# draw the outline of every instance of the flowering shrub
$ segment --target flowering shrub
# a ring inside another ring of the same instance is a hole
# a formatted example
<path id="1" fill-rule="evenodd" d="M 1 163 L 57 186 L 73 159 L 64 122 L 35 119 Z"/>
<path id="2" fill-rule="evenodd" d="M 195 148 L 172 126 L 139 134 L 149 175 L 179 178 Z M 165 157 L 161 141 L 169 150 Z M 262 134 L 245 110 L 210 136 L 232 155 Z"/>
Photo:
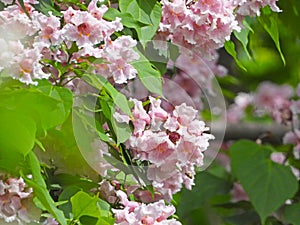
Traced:
<path id="1" fill-rule="evenodd" d="M 293 0 L 282 1 L 272 0 L 92 0 L 82 1 L 40 0 L 0 0 L 0 224 L 88 225 L 129 224 L 144 225 L 167 224 L 173 225 L 186 224 L 299 224 L 299 148 L 300 144 L 299 117 L 300 110 L 299 59 L 294 56 L 299 54 L 299 27 L 294 25 L 298 19 L 300 4 Z M 225 132 L 226 119 L 229 127 Z M 276 128 L 267 129 L 270 124 Z M 241 138 L 254 140 L 236 140 Z"/>

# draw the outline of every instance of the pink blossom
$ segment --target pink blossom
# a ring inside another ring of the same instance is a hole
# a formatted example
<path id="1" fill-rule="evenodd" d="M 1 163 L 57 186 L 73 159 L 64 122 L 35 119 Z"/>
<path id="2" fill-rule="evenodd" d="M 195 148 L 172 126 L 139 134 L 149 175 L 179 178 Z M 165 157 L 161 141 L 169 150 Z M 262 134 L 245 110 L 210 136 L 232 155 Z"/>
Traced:
<path id="1" fill-rule="evenodd" d="M 295 148 L 294 149 L 298 152 L 300 152 L 300 130 L 296 129 L 294 131 L 290 131 L 285 134 L 283 138 L 283 143 L 286 144 L 290 144 L 295 145 Z"/>
<path id="2" fill-rule="evenodd" d="M 279 0 L 236 0 L 237 7 L 236 14 L 243 16 L 260 16 L 260 9 L 266 6 L 270 6 L 271 10 L 275 12 L 281 12 L 281 11 L 276 4 L 276 2 Z"/>
<path id="3" fill-rule="evenodd" d="M 119 196 L 121 204 L 125 207 L 122 209 L 111 209 L 115 215 L 116 221 L 116 225 L 120 224 L 125 225 L 142 225 L 140 224 L 149 225 L 157 225 L 161 224 L 168 225 L 178 225 L 182 224 L 174 219 L 167 219 L 175 213 L 175 207 L 171 205 L 165 205 L 163 200 L 153 203 L 147 204 L 134 202 L 132 201 L 128 201 L 125 193 L 121 191 L 117 191 L 117 195 Z"/>
<path id="4" fill-rule="evenodd" d="M 30 222 L 29 216 L 26 207 L 22 201 L 29 198 L 32 192 L 32 189 L 27 187 L 22 178 L 18 179 L 14 178 L 8 178 L 6 181 L 0 180 L 0 219 L 4 219 L 5 222 L 11 222 L 15 221 L 21 224 Z"/>
<path id="5" fill-rule="evenodd" d="M 167 0 L 163 0 L 163 14 L 160 29 L 163 32 L 169 32 L 169 39 L 180 46 L 186 47 L 198 51 L 202 56 L 211 57 L 211 51 L 222 47 L 225 41 L 229 39 L 233 30 L 239 31 L 240 28 L 234 14 L 235 5 L 230 2 L 232 1 L 215 0 L 213 1 L 209 0 L 193 2 L 188 8 L 186 5 L 186 1 L 182 0 L 178 0 L 171 2 Z"/>
<path id="6" fill-rule="evenodd" d="M 137 72 L 135 68 L 131 65 L 129 63 L 135 60 L 140 59 L 138 53 L 133 50 L 137 43 L 137 42 L 129 36 L 122 36 L 113 41 L 110 41 L 104 46 L 103 59 L 109 63 L 104 67 L 105 69 L 103 75 L 107 77 L 113 76 L 115 83 L 126 83 L 128 79 L 132 79 L 136 77 Z"/>
<path id="7" fill-rule="evenodd" d="M 290 107 L 291 103 L 289 99 L 293 96 L 293 90 L 290 86 L 286 85 L 277 85 L 267 81 L 262 83 L 258 86 L 258 87 L 254 96 L 254 102 L 257 107 L 264 110 L 267 110 L 267 112 L 271 113 L 276 122 L 280 123 L 284 122 L 286 118 L 289 119 Z"/>
<path id="8" fill-rule="evenodd" d="M 176 61 L 175 66 L 179 68 L 182 71 L 174 78 L 175 82 L 179 83 L 195 101 L 198 105 L 199 99 L 202 94 L 202 89 L 207 90 L 211 94 L 213 94 L 212 82 L 214 78 L 214 75 L 224 76 L 227 72 L 226 69 L 219 65 L 217 65 L 217 59 L 218 57 L 217 52 L 212 52 L 214 58 L 208 59 L 202 58 L 195 54 L 189 55 L 184 53 L 179 56 Z"/>
<path id="9" fill-rule="evenodd" d="M 184 103 L 179 106 L 175 106 L 175 109 L 173 113 L 174 115 L 177 119 L 179 123 L 185 126 L 191 123 L 195 118 L 197 114 L 197 110 L 193 109 L 192 107 L 188 106 Z"/>
<path id="10" fill-rule="evenodd" d="M 130 100 L 134 102 L 133 117 L 132 121 L 134 126 L 134 131 L 125 146 L 132 151 L 133 156 L 136 160 L 147 161 L 150 163 L 147 170 L 147 178 L 151 181 L 154 188 L 159 193 L 169 202 L 173 194 L 181 190 L 183 184 L 190 189 L 193 184 L 195 172 L 193 167 L 200 167 L 203 163 L 203 152 L 209 147 L 209 140 L 215 138 L 210 134 L 205 133 L 208 129 L 204 122 L 196 119 L 198 111 L 189 106 L 184 103 L 175 107 L 172 114 L 167 112 L 160 106 L 161 101 L 149 96 L 150 102 L 150 110 L 147 112 L 143 107 L 142 102 L 135 99 Z M 120 118 L 120 115 L 116 114 L 117 118 Z"/>
<path id="11" fill-rule="evenodd" d="M 144 127 L 150 123 L 150 117 L 147 113 L 143 107 L 142 102 L 135 100 L 136 99 L 131 99 L 135 104 L 133 111 L 134 121 L 133 120 L 134 128 L 134 134 L 139 134 L 146 128 Z"/>
<path id="12" fill-rule="evenodd" d="M 293 101 L 292 99 L 290 108 L 292 113 L 295 114 L 300 114 L 300 100 Z"/>
<path id="13" fill-rule="evenodd" d="M 237 123 L 241 121 L 244 116 L 245 113 L 244 113 L 243 109 L 242 109 L 236 105 L 232 104 L 234 105 L 230 105 L 226 112 L 227 120 L 230 123 Z"/>
<path id="14" fill-rule="evenodd" d="M 246 200 L 244 201 L 249 201 L 249 198 L 247 194 L 241 185 L 242 184 L 236 183 L 234 183 L 232 191 L 232 197 L 233 197 L 232 201 L 235 202 L 241 201 Z"/>
<path id="15" fill-rule="evenodd" d="M 89 3 L 88 8 L 88 12 L 97 19 L 100 20 L 101 20 L 104 14 L 108 9 L 106 5 L 101 5 L 101 7 L 97 7 L 97 2 L 100 2 L 97 0 L 93 0 Z"/>
<path id="16" fill-rule="evenodd" d="M 74 16 L 78 11 L 73 9 L 74 8 L 70 7 L 65 11 L 63 11 L 64 19 L 65 22 L 67 23 L 71 23 L 72 19 Z"/>
<path id="17" fill-rule="evenodd" d="M 116 168 L 111 165 L 105 158 L 106 157 L 111 157 L 111 155 L 108 150 L 108 147 L 106 143 L 98 139 L 95 139 L 93 143 L 91 143 L 92 148 L 94 149 L 94 153 L 96 153 L 96 158 L 94 155 L 90 157 L 93 157 L 91 161 L 93 162 L 93 166 L 102 177 L 106 177 L 109 170 L 115 170 Z"/>
<path id="18" fill-rule="evenodd" d="M 62 41 L 60 29 L 60 21 L 58 17 L 53 16 L 51 12 L 49 12 L 49 16 L 46 16 L 42 14 L 39 14 L 36 19 L 37 23 L 37 27 L 40 29 L 39 34 L 39 39 L 38 41 L 46 43 L 49 48 L 50 44 L 57 45 L 59 45 Z"/>
<path id="19" fill-rule="evenodd" d="M 151 126 L 153 130 L 160 130 L 160 125 L 161 127 L 162 123 L 166 121 L 168 117 L 168 113 L 163 109 L 162 109 L 160 105 L 161 105 L 161 101 L 160 99 L 156 99 L 150 96 L 149 99 L 151 104 L 151 108 L 149 112 L 149 114 L 151 118 Z"/>
<path id="20" fill-rule="evenodd" d="M 1 38 L 5 38 L 7 40 L 15 40 L 13 41 L 21 40 L 30 36 L 34 35 L 38 30 L 38 29 L 33 21 L 29 19 L 25 13 L 23 13 L 20 7 L 16 5 L 12 5 L 7 8 L 3 11 L 0 12 L 0 34 Z M 33 10 L 33 7 L 29 5 L 28 7 Z"/>
<path id="21" fill-rule="evenodd" d="M 234 100 L 234 104 L 230 105 L 227 111 L 227 118 L 228 122 L 232 123 L 236 123 L 240 121 L 241 121 L 244 116 L 244 112 L 247 107 L 252 104 L 253 104 L 254 98 L 255 97 L 251 94 L 250 94 L 242 92 L 238 93 Z"/>
<path id="22" fill-rule="evenodd" d="M 285 162 L 286 156 L 281 152 L 273 152 L 270 157 L 272 161 L 277 163 L 282 164 Z"/>
<path id="23" fill-rule="evenodd" d="M 6 5 L 8 5 L 13 3 L 13 0 L 1 0 L 0 2 L 1 2 Z"/>
<path id="24" fill-rule="evenodd" d="M 47 218 L 43 223 L 43 225 L 59 225 L 59 223 L 53 218 Z"/>
<path id="25" fill-rule="evenodd" d="M 77 45 L 81 47 L 85 45 L 86 44 L 96 44 L 101 42 L 104 38 L 104 37 L 101 32 L 101 26 L 98 20 L 95 18 L 90 14 L 86 12 L 81 11 L 77 11 L 71 18 L 69 23 L 68 23 L 63 27 L 62 32 L 63 37 L 70 41 L 76 41 Z"/>

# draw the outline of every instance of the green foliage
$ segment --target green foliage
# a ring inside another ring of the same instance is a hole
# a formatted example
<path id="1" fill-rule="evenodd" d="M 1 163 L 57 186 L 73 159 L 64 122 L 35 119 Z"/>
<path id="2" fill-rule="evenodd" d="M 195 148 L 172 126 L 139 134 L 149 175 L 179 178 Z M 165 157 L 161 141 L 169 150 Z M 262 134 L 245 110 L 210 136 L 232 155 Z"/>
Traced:
<path id="1" fill-rule="evenodd" d="M 66 225 L 67 223 L 62 211 L 56 208 L 56 206 L 52 198 L 49 193 L 45 182 L 44 179 L 41 174 L 40 164 L 39 161 L 36 156 L 33 152 L 30 152 L 27 157 L 27 161 L 28 165 L 30 168 L 33 178 L 32 180 L 23 175 L 23 177 L 27 184 L 31 186 L 34 190 L 35 194 L 41 203 L 43 207 L 51 213 L 57 220 L 61 225 Z"/>
<path id="2" fill-rule="evenodd" d="M 283 63 L 286 64 L 285 58 L 283 54 L 280 46 L 279 37 L 278 18 L 277 14 L 273 12 L 273 14 L 270 9 L 271 8 L 266 7 L 262 9 L 262 14 L 258 19 L 261 24 L 271 37 L 274 42 L 277 49 L 279 53 Z"/>
<path id="3" fill-rule="evenodd" d="M 121 12 L 124 13 L 129 13 L 134 18 L 138 21 L 144 24 L 146 24 L 146 26 L 139 27 L 139 26 L 134 28 L 136 29 L 138 36 L 139 40 L 142 42 L 145 40 L 149 40 L 153 37 L 157 30 L 160 22 L 161 14 L 161 5 L 155 0 L 149 0 L 145 1 L 139 0 L 120 0 L 119 3 L 119 7 Z"/>
<path id="4" fill-rule="evenodd" d="M 225 49 L 229 55 L 230 54 L 233 57 L 236 63 L 239 67 L 245 71 L 247 71 L 247 70 L 240 61 L 237 57 L 237 53 L 235 49 L 235 43 L 233 41 L 229 40 L 230 41 L 226 41 L 224 45 Z"/>
<path id="5" fill-rule="evenodd" d="M 82 225 L 90 225 L 95 224 L 95 223 L 91 223 L 91 221 L 95 221 L 96 223 L 98 225 L 102 224 L 105 225 L 111 225 L 115 222 L 111 219 L 110 207 L 106 204 L 103 201 L 99 200 L 97 196 L 93 196 L 93 197 L 86 193 L 82 191 L 78 191 L 75 195 L 71 197 L 73 219 L 78 220 L 80 220 Z M 97 220 L 92 220 L 94 218 Z"/>
<path id="6" fill-rule="evenodd" d="M 250 32 L 254 32 L 250 26 L 247 22 L 245 18 L 243 21 L 243 25 L 246 26 L 240 32 L 234 31 L 234 36 L 241 42 L 243 49 L 245 52 L 248 58 L 249 59 L 251 60 L 252 59 L 251 55 L 248 50 L 249 34 Z M 233 47 L 227 46 L 229 47 L 228 51 L 232 53 L 229 53 L 234 57 L 235 54 L 233 50 L 229 50 Z M 243 68 L 242 66 L 241 68 Z"/>
<path id="7" fill-rule="evenodd" d="M 204 171 L 197 174 L 195 181 L 195 185 L 192 190 L 188 190 L 184 189 L 181 195 L 181 200 L 179 203 L 177 210 L 179 216 L 183 218 L 191 211 L 201 207 L 209 201 L 213 197 L 224 195 L 228 193 L 231 187 L 231 183 L 225 179 L 216 176 L 208 172 Z"/>
<path id="8" fill-rule="evenodd" d="M 238 179 L 249 196 L 251 202 L 261 218 L 262 223 L 264 223 L 269 215 L 281 206 L 288 199 L 293 197 L 298 188 L 298 183 L 296 178 L 291 171 L 289 167 L 275 163 L 270 159 L 271 149 L 268 147 L 258 145 L 250 141 L 242 140 L 233 144 L 230 150 L 232 172 Z"/>
<path id="9" fill-rule="evenodd" d="M 300 225 L 300 202 L 296 203 L 286 206 L 284 213 L 286 221 L 294 225 Z"/>
<path id="10" fill-rule="evenodd" d="M 33 148 L 36 143 L 40 143 L 36 138 L 39 136 L 44 136 L 47 131 L 65 121 L 69 114 L 72 106 L 73 95 L 69 90 L 61 87 L 54 87 L 45 82 L 46 84 L 39 87 L 24 89 L 17 89 L 9 85 L 3 87 L 0 92 L 0 98 L 2 99 L 0 103 L 0 120 L 1 124 L 0 135 L 0 146 L 1 156 L 0 160 L 6 161 L 4 157 L 15 157 L 15 160 L 11 161 L 3 162 L 1 167 L 8 171 L 13 171 L 25 161 L 21 158 L 28 154 Z"/>
<path id="11" fill-rule="evenodd" d="M 90 74 L 85 74 L 83 78 L 85 80 L 90 84 L 99 90 L 101 90 L 104 88 L 112 99 L 114 103 L 117 106 L 125 113 L 128 115 L 131 115 L 131 112 L 129 107 L 127 98 L 121 93 L 116 90 L 104 77 Z"/>
<path id="12" fill-rule="evenodd" d="M 79 219 L 80 217 L 84 215 L 93 217 L 97 217 L 100 215 L 100 211 L 97 205 L 98 197 L 96 196 L 92 197 L 88 194 L 84 192 L 80 191 L 75 194 L 75 195 L 71 197 L 72 209 L 73 216 L 75 219 Z"/>
<path id="13" fill-rule="evenodd" d="M 53 13 L 52 14 L 52 15 L 57 16 L 61 16 L 63 15 L 55 5 L 53 0 L 40 0 L 38 4 L 34 5 L 34 8 L 38 11 L 48 16 L 49 16 L 49 12 Z"/>
<path id="14" fill-rule="evenodd" d="M 141 30 L 141 27 L 148 26 L 148 24 L 146 24 L 140 21 L 135 19 L 135 17 L 131 14 L 127 12 L 121 12 L 118 10 L 114 8 L 109 8 L 107 12 L 104 14 L 103 18 L 109 20 L 115 20 L 117 16 L 118 17 L 121 18 L 122 24 L 126 27 L 135 29 L 137 32 L 140 28 Z"/>
<path id="15" fill-rule="evenodd" d="M 0 144 L 1 156 L 5 151 L 19 153 L 25 155 L 29 153 L 33 147 L 35 142 L 36 125 L 33 119 L 12 110 L 0 108 L 0 121 L 1 125 L 0 134 Z"/>
<path id="16" fill-rule="evenodd" d="M 146 59 L 144 55 L 140 54 L 140 58 L 139 60 L 132 63 L 132 64 L 138 72 L 138 76 L 143 84 L 151 93 L 158 94 L 163 97 L 162 88 L 162 80 L 160 72 L 153 64 Z"/>

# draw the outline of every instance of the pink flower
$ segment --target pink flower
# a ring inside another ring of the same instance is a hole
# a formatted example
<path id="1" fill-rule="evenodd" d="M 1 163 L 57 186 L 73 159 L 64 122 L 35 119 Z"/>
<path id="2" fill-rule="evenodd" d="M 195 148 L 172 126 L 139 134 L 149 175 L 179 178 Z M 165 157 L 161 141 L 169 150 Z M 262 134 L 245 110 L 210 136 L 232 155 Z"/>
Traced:
<path id="1" fill-rule="evenodd" d="M 150 102 L 150 110 L 147 112 L 143 107 L 143 103 L 135 99 L 130 100 L 134 103 L 132 122 L 135 130 L 125 145 L 129 149 L 135 160 L 146 161 L 150 163 L 147 169 L 147 178 L 151 181 L 154 188 L 159 193 L 169 202 L 173 194 L 181 190 L 183 184 L 190 189 L 194 183 L 194 178 L 195 172 L 194 167 L 200 167 L 203 163 L 203 152 L 209 147 L 209 140 L 215 138 L 210 134 L 204 133 L 209 130 L 204 122 L 196 119 L 198 111 L 189 106 L 184 103 L 175 107 L 172 114 L 165 111 L 160 105 L 161 101 L 149 96 Z M 115 114 L 116 118 L 120 121 L 129 119 L 122 119 L 121 115 Z"/>
<path id="2" fill-rule="evenodd" d="M 122 209 L 111 209 L 115 215 L 116 221 L 116 225 L 157 225 L 161 224 L 168 225 L 178 225 L 182 224 L 174 219 L 167 219 L 175 213 L 175 207 L 171 205 L 169 206 L 165 205 L 163 200 L 154 203 L 146 204 L 142 203 L 142 204 L 132 201 L 128 201 L 127 197 L 125 193 L 121 191 L 117 191 L 117 195 L 119 196 L 121 204 L 125 207 Z"/>
<path id="3" fill-rule="evenodd" d="M 295 145 L 295 148 L 294 149 L 298 152 L 300 152 L 300 130 L 296 129 L 294 131 L 290 131 L 285 134 L 283 138 L 283 143 L 286 144 L 290 144 Z"/>
<path id="4" fill-rule="evenodd" d="M 193 107 L 188 106 L 184 103 L 179 106 L 176 106 L 174 111 L 173 113 L 175 117 L 176 117 L 179 123 L 185 126 L 189 124 L 195 119 L 197 112 L 198 111 L 192 108 Z"/>
<path id="5" fill-rule="evenodd" d="M 70 22 L 65 25 L 62 30 L 62 33 L 63 37 L 70 41 L 76 41 L 77 45 L 80 47 L 84 46 L 86 44 L 95 44 L 100 43 L 103 39 L 104 41 L 104 37 L 101 32 L 101 26 L 98 20 L 95 18 L 90 14 L 86 12 L 81 11 L 77 11 L 70 19 Z"/>
<path id="6" fill-rule="evenodd" d="M 1 2 L 6 5 L 8 5 L 13 3 L 13 0 L 1 0 L 0 2 Z"/>
<path id="7" fill-rule="evenodd" d="M 133 48 L 136 46 L 137 42 L 129 36 L 122 36 L 113 41 L 109 41 L 104 47 L 103 54 L 103 59 L 109 63 L 103 65 L 106 70 L 103 71 L 103 75 L 107 77 L 113 76 L 115 82 L 120 84 L 128 82 L 127 80 L 135 78 L 137 73 L 136 69 L 131 65 L 129 63 L 140 58 L 137 52 L 135 52 Z"/>
<path id="8" fill-rule="evenodd" d="M 42 14 L 39 14 L 36 19 L 38 28 L 40 29 L 39 36 L 39 41 L 43 42 L 47 44 L 46 46 L 48 47 L 51 45 L 50 44 L 55 45 L 59 45 L 62 41 L 60 30 L 60 21 L 58 17 L 53 16 L 51 12 L 49 12 L 49 16 L 46 16 Z"/>
<path id="9" fill-rule="evenodd" d="M 134 126 L 134 134 L 139 134 L 144 130 L 146 125 L 150 123 L 150 117 L 147 113 L 143 107 L 142 102 L 138 101 L 135 99 L 131 99 L 132 103 L 133 101 L 135 105 L 132 114 L 133 112 L 134 120 L 133 122 Z"/>
<path id="10" fill-rule="evenodd" d="M 163 0 L 163 14 L 160 29 L 163 32 L 167 32 L 171 35 L 167 37 L 180 46 L 181 46 L 198 51 L 203 56 L 211 59 L 211 51 L 222 47 L 225 41 L 229 39 L 233 30 L 239 31 L 240 28 L 234 14 L 235 5 L 230 1 L 218 0 L 210 1 L 212 0 L 199 1 L 193 2 L 188 8 L 186 5 L 186 1 L 182 0 L 178 0 L 171 2 L 167 0 Z"/>
<path id="11" fill-rule="evenodd" d="M 70 7 L 65 11 L 63 11 L 64 19 L 65 22 L 67 23 L 71 23 L 72 19 L 74 16 L 78 11 L 73 9 L 74 8 Z"/>
<path id="12" fill-rule="evenodd" d="M 236 0 L 237 4 L 238 8 L 237 6 L 236 14 L 243 16 L 259 16 L 260 14 L 260 9 L 268 5 L 269 7 L 270 5 L 271 10 L 275 12 L 281 12 L 281 11 L 276 4 L 276 2 L 279 0 Z"/>
<path id="13" fill-rule="evenodd" d="M 255 97 L 251 94 L 250 94 L 242 92 L 238 93 L 234 100 L 234 104 L 230 105 L 227 111 L 227 118 L 228 122 L 232 123 L 236 123 L 240 121 L 241 121 L 244 116 L 244 112 L 247 107 L 252 104 L 253 104 L 254 98 Z"/>
<path id="14" fill-rule="evenodd" d="M 102 177 L 106 177 L 109 170 L 117 169 L 111 165 L 105 158 L 106 157 L 111 157 L 111 155 L 108 150 L 108 147 L 106 143 L 98 139 L 95 139 L 93 143 L 91 143 L 92 148 L 94 149 L 94 154 L 95 152 L 97 157 L 94 157 L 93 155 L 93 161 L 92 159 L 93 165 L 93 167 Z"/>
<path id="15" fill-rule="evenodd" d="M 162 123 L 166 121 L 168 117 L 168 113 L 163 109 L 162 109 L 160 105 L 161 105 L 161 101 L 160 99 L 156 99 L 150 96 L 149 99 L 151 104 L 151 108 L 149 112 L 149 114 L 151 118 L 151 126 L 153 130 L 160 130 L 160 125 L 161 127 Z"/>
<path id="16" fill-rule="evenodd" d="M 88 8 L 88 12 L 97 19 L 100 20 L 101 20 L 103 16 L 108 9 L 106 5 L 101 5 L 101 7 L 97 7 L 97 2 L 99 2 L 99 0 L 93 0 L 89 3 Z"/>
<path id="17" fill-rule="evenodd" d="M 258 87 L 255 95 L 254 96 L 254 102 L 257 107 L 270 113 L 271 113 L 276 122 L 280 123 L 285 122 L 285 120 L 289 119 L 291 101 L 289 99 L 294 95 L 293 90 L 290 86 L 286 85 L 277 85 L 270 82 L 262 82 Z"/>
<path id="18" fill-rule="evenodd" d="M 233 202 L 244 201 L 242 200 L 247 201 L 249 200 L 249 198 L 247 194 L 244 190 L 240 183 L 234 183 L 233 188 L 232 190 Z"/>
<path id="19" fill-rule="evenodd" d="M 43 225 L 59 225 L 59 223 L 53 218 L 47 218 L 43 223 Z"/>
<path id="20" fill-rule="evenodd" d="M 32 190 L 31 188 L 27 188 L 22 178 L 18 179 L 14 178 L 8 178 L 6 181 L 0 180 L 0 219 L 4 219 L 5 222 L 11 222 L 16 221 L 20 224 L 26 223 L 30 222 L 28 212 L 22 200 L 28 199 L 31 196 Z"/>

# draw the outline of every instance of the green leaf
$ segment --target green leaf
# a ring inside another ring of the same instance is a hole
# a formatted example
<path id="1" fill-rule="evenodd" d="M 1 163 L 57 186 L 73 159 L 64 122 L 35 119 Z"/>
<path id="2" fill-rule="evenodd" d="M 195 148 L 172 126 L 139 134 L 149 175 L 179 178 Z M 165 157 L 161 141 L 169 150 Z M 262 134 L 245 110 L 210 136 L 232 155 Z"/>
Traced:
<path id="1" fill-rule="evenodd" d="M 79 186 L 75 185 L 73 185 L 71 186 L 66 187 L 63 191 L 59 196 L 59 201 L 68 201 L 68 203 L 61 205 L 58 208 L 63 211 L 65 216 L 69 219 L 72 212 L 72 206 L 70 200 L 70 198 L 76 194 L 78 192 L 82 190 Z"/>
<path id="2" fill-rule="evenodd" d="M 13 151 L 9 149 L 0 149 L 0 171 L 3 171 L 8 173 L 12 175 L 13 176 L 19 176 L 19 170 L 22 169 L 26 168 L 26 162 L 24 158 L 24 155 L 16 151 Z"/>
<path id="3" fill-rule="evenodd" d="M 41 174 L 40 164 L 39 161 L 36 156 L 33 152 L 30 152 L 27 156 L 27 161 L 31 171 L 33 178 L 32 180 L 28 178 L 23 174 L 22 175 L 27 184 L 32 187 L 36 196 L 39 200 L 45 209 L 47 209 L 57 220 L 61 225 L 67 225 L 66 220 L 62 211 L 56 208 L 55 202 L 53 200 L 49 193 L 44 180 Z"/>
<path id="4" fill-rule="evenodd" d="M 36 129 L 36 124 L 32 118 L 22 114 L 21 112 L 15 112 L 14 110 L 10 110 L 0 107 L 0 122 L 1 126 L 0 131 L 0 150 L 1 154 L 6 151 L 19 153 L 24 156 L 29 153 L 32 149 L 34 145 L 35 141 Z"/>
<path id="5" fill-rule="evenodd" d="M 47 152 L 37 152 L 38 148 L 36 151 L 39 155 L 40 160 L 48 164 L 50 158 L 51 160 L 51 164 L 57 168 L 56 173 L 67 173 L 75 175 L 81 175 L 87 177 L 96 177 L 97 175 L 87 162 L 79 149 L 80 141 L 84 141 L 88 148 L 95 139 L 89 139 L 89 129 L 82 130 L 81 126 L 78 130 L 75 130 L 77 124 L 74 120 L 78 118 L 74 115 L 69 117 L 59 128 L 55 129 L 54 128 L 47 131 L 47 135 L 40 139 Z M 73 177 L 74 182 L 78 182 L 78 184 L 83 185 L 83 183 L 79 182 L 77 177 Z M 81 132 L 79 136 L 74 136 L 74 132 L 79 130 Z M 66 181 L 70 181 L 71 178 L 67 179 L 65 176 Z M 55 175 L 55 179 L 57 179 L 59 175 Z M 91 149 L 84 148 L 88 151 Z"/>
<path id="6" fill-rule="evenodd" d="M 67 88 L 54 86 L 48 82 L 43 85 L 39 84 L 39 86 L 37 86 L 37 89 L 46 95 L 58 101 L 58 103 L 56 109 L 51 111 L 48 111 L 47 118 L 45 117 L 44 121 L 42 122 L 46 125 L 43 126 L 46 128 L 50 128 L 63 123 L 68 117 L 71 111 L 73 103 L 73 96 L 72 92 L 68 89 Z"/>
<path id="7" fill-rule="evenodd" d="M 115 110 L 112 106 L 111 109 L 111 114 L 113 118 L 111 118 L 111 122 L 117 138 L 117 144 L 123 143 L 128 140 L 132 133 L 132 131 L 129 124 L 125 123 L 118 123 L 114 117 L 113 116 L 116 111 Z"/>
<path id="8" fill-rule="evenodd" d="M 141 28 L 142 27 L 149 25 L 149 24 L 142 23 L 142 22 L 137 20 L 129 13 L 127 13 L 121 12 L 114 8 L 109 8 L 105 14 L 104 14 L 103 18 L 109 20 L 115 20 L 117 16 L 118 17 L 121 18 L 121 21 L 124 26 L 129 28 L 133 28 L 137 30 Z"/>
<path id="9" fill-rule="evenodd" d="M 96 196 L 91 197 L 88 193 L 81 191 L 80 191 L 75 194 L 75 195 L 71 197 L 72 209 L 73 216 L 75 219 L 79 219 L 82 216 L 89 216 L 98 218 L 101 214 L 100 213 L 100 209 L 99 209 L 97 204 L 98 200 L 98 197 Z"/>
<path id="10" fill-rule="evenodd" d="M 209 173 L 209 172 L 204 171 L 197 174 L 195 181 L 195 185 L 191 191 L 185 189 L 182 191 L 181 200 L 178 206 L 178 216 L 182 217 L 187 214 L 191 211 L 200 207 L 204 205 L 211 198 L 218 195 L 223 195 L 229 192 L 231 185 L 229 182 L 216 176 Z"/>
<path id="11" fill-rule="evenodd" d="M 103 132 L 98 129 L 97 130 L 96 124 L 95 117 L 90 115 L 91 114 L 81 112 L 80 110 L 74 110 L 73 114 L 74 116 L 73 121 L 77 120 L 81 121 L 81 125 L 79 126 L 84 126 L 84 130 L 91 130 L 95 132 L 99 137 L 102 140 L 108 143 L 111 142 L 110 138 Z M 83 130 L 79 131 L 82 132 Z M 77 124 L 77 122 L 74 123 Z M 111 118 L 110 116 L 109 118 Z"/>
<path id="12" fill-rule="evenodd" d="M 72 93 L 68 90 L 64 88 L 58 88 L 54 87 L 50 90 L 56 90 L 48 93 L 44 93 L 36 87 L 33 87 L 29 89 L 9 90 L 0 92 L 0 99 L 1 97 L 0 107 L 4 108 L 9 109 L 13 112 L 21 114 L 30 118 L 35 122 L 38 131 L 46 130 L 50 128 L 54 127 L 64 122 L 67 117 L 69 112 L 72 105 Z"/>
<path id="13" fill-rule="evenodd" d="M 122 13 L 129 13 L 135 18 L 139 21 L 145 24 L 149 24 L 148 26 L 144 26 L 139 28 L 136 28 L 138 36 L 140 41 L 147 40 L 151 40 L 152 38 L 155 34 L 158 28 L 161 18 L 162 10 L 161 12 L 161 7 L 160 3 L 155 0 L 149 0 L 145 1 L 141 0 L 120 0 L 119 2 L 119 6 Z"/>
<path id="14" fill-rule="evenodd" d="M 236 54 L 235 46 L 234 42 L 230 41 L 226 41 L 224 45 L 225 49 L 229 55 L 230 54 L 233 57 L 236 63 L 239 67 L 245 71 L 247 71 L 247 70 L 242 64 L 237 57 L 237 52 Z"/>
<path id="15" fill-rule="evenodd" d="M 126 96 L 121 93 L 114 88 L 104 77 L 95 75 L 93 74 L 84 74 L 83 79 L 89 83 L 89 84 L 98 89 L 101 90 L 104 88 L 105 88 L 113 100 L 115 105 L 117 106 L 126 114 L 130 116 L 132 115 L 131 110 L 130 110 Z"/>
<path id="16" fill-rule="evenodd" d="M 285 211 L 284 209 L 284 214 L 286 221 L 294 225 L 300 225 L 300 202 L 290 205 L 286 206 Z"/>
<path id="17" fill-rule="evenodd" d="M 34 5 L 34 8 L 38 11 L 46 15 L 47 16 L 49 16 L 49 12 L 53 12 L 51 13 L 55 16 L 61 16 L 64 14 L 60 13 L 56 8 L 55 10 L 54 1 L 50 0 L 39 0 L 39 4 Z"/>
<path id="18" fill-rule="evenodd" d="M 109 204 L 105 201 L 101 199 L 99 199 L 97 203 L 101 213 L 101 219 L 100 217 L 97 224 L 102 225 L 102 224 L 113 225 L 114 223 L 114 218 L 111 212 L 111 208 Z"/>
<path id="19" fill-rule="evenodd" d="M 231 216 L 226 217 L 225 216 L 224 221 L 230 223 L 228 224 L 237 225 L 249 225 L 258 224 L 260 219 L 257 213 L 252 209 L 253 210 L 249 210 L 242 213 Z"/>
<path id="20" fill-rule="evenodd" d="M 236 176 L 247 193 L 253 206 L 260 216 L 263 224 L 268 216 L 269 215 L 281 206 L 288 199 L 294 196 L 298 188 L 298 183 L 296 178 L 289 167 L 275 163 L 270 158 L 271 151 L 269 147 L 257 145 L 256 143 L 245 140 L 234 143 L 230 150 L 232 172 Z"/>
<path id="21" fill-rule="evenodd" d="M 247 20 L 243 20 L 243 23 L 244 27 L 240 32 L 234 31 L 234 33 L 235 37 L 239 40 L 242 45 L 245 52 L 248 58 L 251 60 L 252 58 L 248 50 L 248 36 L 250 31 L 252 31 L 253 33 L 253 31 L 250 26 L 246 21 Z"/>
<path id="22" fill-rule="evenodd" d="M 280 55 L 282 61 L 285 66 L 286 63 L 285 58 L 282 52 L 280 45 L 279 35 L 278 22 L 278 17 L 277 13 L 272 13 L 270 8 L 268 7 L 266 7 L 262 9 L 262 13 L 260 17 L 258 17 L 259 22 L 260 22 L 263 27 L 267 32 L 270 36 L 274 42 L 275 45 Z"/>
<path id="23" fill-rule="evenodd" d="M 138 77 L 139 77 L 143 85 L 152 93 L 158 94 L 163 97 L 162 86 L 162 80 L 160 72 L 158 69 L 156 69 L 152 63 L 148 61 L 144 55 L 140 53 L 140 57 L 139 60 L 132 62 L 132 66 L 134 66 L 138 73 Z"/>

